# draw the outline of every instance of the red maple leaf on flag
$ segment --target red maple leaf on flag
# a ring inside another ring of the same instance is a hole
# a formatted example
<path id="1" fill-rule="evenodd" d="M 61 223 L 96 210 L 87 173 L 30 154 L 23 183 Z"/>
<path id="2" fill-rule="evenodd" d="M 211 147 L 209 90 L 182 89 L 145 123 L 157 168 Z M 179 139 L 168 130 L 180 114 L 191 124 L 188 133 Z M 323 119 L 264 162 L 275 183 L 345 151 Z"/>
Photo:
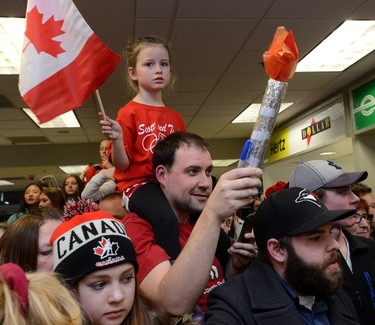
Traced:
<path id="1" fill-rule="evenodd" d="M 36 4 L 31 11 L 27 15 L 27 19 L 25 35 L 35 47 L 38 53 L 44 52 L 49 54 L 52 56 L 57 57 L 58 54 L 65 52 L 65 51 L 61 46 L 61 42 L 51 39 L 57 36 L 64 34 L 65 32 L 61 30 L 64 20 L 54 20 L 54 16 L 52 16 L 43 24 L 43 14 L 39 13 Z"/>

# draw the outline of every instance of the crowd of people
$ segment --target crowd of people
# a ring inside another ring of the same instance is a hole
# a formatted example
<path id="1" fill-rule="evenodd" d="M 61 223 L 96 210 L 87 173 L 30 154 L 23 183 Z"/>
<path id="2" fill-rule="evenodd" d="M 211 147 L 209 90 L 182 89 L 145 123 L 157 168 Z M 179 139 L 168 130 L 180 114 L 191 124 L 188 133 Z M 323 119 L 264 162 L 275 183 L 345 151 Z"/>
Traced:
<path id="1" fill-rule="evenodd" d="M 129 44 L 126 53 L 128 79 L 136 94 L 132 101 L 120 109 L 116 120 L 100 115 L 103 134 L 108 138 L 100 143 L 101 164 L 90 164 L 81 175 L 68 175 L 60 187 L 52 177 L 46 177 L 28 185 L 25 189 L 19 211 L 1 225 L 0 252 L 0 320 L 2 324 L 88 324 L 92 325 L 193 324 L 375 324 L 375 257 L 374 224 L 375 198 L 370 187 L 363 183 L 369 174 L 365 171 L 346 172 L 334 162 L 322 160 L 307 161 L 297 166 L 288 180 L 281 180 L 260 194 L 262 172 L 261 168 L 235 168 L 214 179 L 210 145 L 201 136 L 187 132 L 181 116 L 164 105 L 162 93 L 173 81 L 169 47 L 158 37 L 144 37 Z"/>

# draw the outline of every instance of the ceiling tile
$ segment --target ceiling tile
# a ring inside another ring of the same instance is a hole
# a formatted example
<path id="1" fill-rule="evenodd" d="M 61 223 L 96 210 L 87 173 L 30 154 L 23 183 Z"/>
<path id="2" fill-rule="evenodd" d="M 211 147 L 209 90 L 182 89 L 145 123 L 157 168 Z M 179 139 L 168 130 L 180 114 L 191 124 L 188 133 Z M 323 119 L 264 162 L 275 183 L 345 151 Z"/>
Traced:
<path id="1" fill-rule="evenodd" d="M 22 128 L 13 128 L 5 129 L 1 128 L 0 133 L 2 136 L 7 137 L 24 136 L 22 137 L 31 136 L 29 137 L 43 136 L 43 134 L 40 129 L 36 127 L 37 128 L 32 129 Z"/>
<path id="2" fill-rule="evenodd" d="M 181 104 L 198 105 L 202 104 L 208 94 L 205 92 L 173 92 L 175 93 L 170 94 L 168 98 L 166 100 L 167 105 L 171 107 Z"/>
<path id="3" fill-rule="evenodd" d="M 73 135 L 69 135 L 67 136 L 49 136 L 48 138 L 52 143 L 56 144 L 60 144 L 79 143 L 84 143 L 88 142 L 88 140 L 87 136 L 79 136 Z"/>
<path id="4" fill-rule="evenodd" d="M 372 0 L 367 0 L 356 10 L 350 15 L 349 19 L 374 19 L 375 6 L 375 2 Z"/>
<path id="5" fill-rule="evenodd" d="M 341 19 L 348 16 L 362 4 L 364 0 L 341 0 L 319 1 L 308 1 L 301 4 L 300 0 L 276 0 L 265 16 L 266 19 L 272 18 L 295 19 L 318 19 L 316 20 L 331 18 Z"/>
<path id="6" fill-rule="evenodd" d="M 178 2 L 177 0 L 149 1 L 151 0 L 138 0 L 133 2 L 137 3 L 136 4 L 136 17 L 151 18 L 149 17 L 156 18 L 163 18 L 170 17 L 174 14 L 175 6 Z"/>
<path id="7" fill-rule="evenodd" d="M 26 120 L 14 120 L 4 121 L 0 121 L 0 132 L 3 132 L 3 130 L 26 129 L 38 129 L 38 128 L 35 123 L 28 119 L 24 119 Z"/>
<path id="8" fill-rule="evenodd" d="M 197 114 L 197 117 L 202 116 L 219 115 L 223 115 L 230 116 L 231 113 L 232 118 L 233 118 L 243 111 L 246 107 L 246 105 L 242 104 L 218 104 L 212 105 L 206 104 L 201 107 L 201 108 Z"/>
<path id="9" fill-rule="evenodd" d="M 21 109 L 15 108 L 0 108 L 0 121 L 23 120 L 25 119 L 25 114 Z"/>
<path id="10" fill-rule="evenodd" d="M 188 1 L 180 1 L 177 13 L 177 18 L 192 18 L 197 19 L 210 18 L 214 19 L 223 18 L 233 18 L 240 19 L 262 18 L 270 5 L 274 1 L 270 0 L 254 1 L 256 0 L 233 0 L 229 1 L 217 0 L 207 0 L 203 1 L 199 0 L 190 0 Z"/>
<path id="11" fill-rule="evenodd" d="M 211 51 L 222 51 L 229 52 L 230 49 L 235 53 L 240 49 L 253 30 L 256 26 L 257 22 L 256 20 L 228 19 L 212 20 L 200 20 L 178 19 L 175 22 L 171 40 L 174 48 L 178 51 L 185 51 L 187 50 L 196 52 L 206 48 L 208 44 Z M 192 38 L 190 42 L 186 42 L 186 35 L 199 35 L 199 37 Z"/>
<path id="12" fill-rule="evenodd" d="M 214 74 L 179 74 L 174 90 L 178 92 L 180 89 L 185 92 L 188 91 L 188 92 L 197 91 L 197 92 L 204 91 L 211 91 L 216 83 L 219 76 Z"/>
<path id="13" fill-rule="evenodd" d="M 261 95 L 263 95 L 263 92 L 259 90 L 259 91 L 219 91 L 215 90 L 217 91 L 212 92 L 206 102 L 206 104 L 224 104 L 228 103 L 229 104 L 233 103 L 233 104 L 237 103 L 244 104 L 248 104 L 252 103 L 255 99 Z"/>
<path id="14" fill-rule="evenodd" d="M 142 18 L 138 18 L 136 19 L 135 28 L 135 38 L 142 37 L 146 35 L 157 35 L 162 38 L 166 40 L 168 39 L 171 20 L 169 19 L 158 19 L 152 18 L 154 19 Z"/>
<path id="15" fill-rule="evenodd" d="M 223 76 L 223 77 L 217 85 L 214 91 L 226 91 L 230 90 L 243 91 L 254 91 L 258 90 L 264 92 L 267 84 L 268 78 L 266 75 L 248 74 L 245 75 L 241 74 L 227 74 Z"/>

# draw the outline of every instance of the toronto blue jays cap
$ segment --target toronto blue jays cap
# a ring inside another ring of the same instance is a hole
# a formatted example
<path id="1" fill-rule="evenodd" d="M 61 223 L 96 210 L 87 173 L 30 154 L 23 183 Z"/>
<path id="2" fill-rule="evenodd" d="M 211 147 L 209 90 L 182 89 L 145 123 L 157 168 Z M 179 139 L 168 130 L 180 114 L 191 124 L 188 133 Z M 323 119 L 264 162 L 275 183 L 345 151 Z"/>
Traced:
<path id="1" fill-rule="evenodd" d="M 289 188 L 273 193 L 260 204 L 255 214 L 254 225 L 254 233 L 257 244 L 259 248 L 265 248 L 269 239 L 274 238 L 278 240 L 285 236 L 299 235 L 316 229 L 328 223 L 338 220 L 346 218 L 354 214 L 357 210 L 328 210 L 322 201 L 316 197 L 317 196 L 304 188 L 294 187 Z"/>

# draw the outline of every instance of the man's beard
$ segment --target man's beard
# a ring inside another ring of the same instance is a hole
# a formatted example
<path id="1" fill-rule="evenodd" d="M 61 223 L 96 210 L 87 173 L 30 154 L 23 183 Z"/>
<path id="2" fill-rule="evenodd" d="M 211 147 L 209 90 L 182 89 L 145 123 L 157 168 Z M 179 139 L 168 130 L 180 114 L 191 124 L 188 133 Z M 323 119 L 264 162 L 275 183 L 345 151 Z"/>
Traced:
<path id="1" fill-rule="evenodd" d="M 340 256 L 338 252 L 332 253 L 329 258 L 321 265 L 314 263 L 307 263 L 298 257 L 293 247 L 290 246 L 286 248 L 288 254 L 284 274 L 285 279 L 299 294 L 317 296 L 323 296 L 333 294 L 342 285 L 343 277 L 341 267 L 335 270 L 331 270 L 327 269 L 328 265 L 334 262 L 340 262 Z"/>

